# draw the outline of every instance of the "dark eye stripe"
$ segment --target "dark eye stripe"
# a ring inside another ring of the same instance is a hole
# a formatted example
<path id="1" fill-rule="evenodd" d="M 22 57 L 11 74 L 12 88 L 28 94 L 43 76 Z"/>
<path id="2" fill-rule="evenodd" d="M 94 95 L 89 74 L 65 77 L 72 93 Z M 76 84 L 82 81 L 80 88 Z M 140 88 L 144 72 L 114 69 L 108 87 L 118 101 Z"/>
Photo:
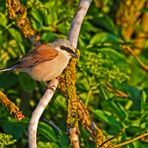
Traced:
<path id="1" fill-rule="evenodd" d="M 78 58 L 77 54 L 70 48 L 69 47 L 61 46 L 60 47 L 61 49 L 67 51 L 72 57 L 77 58 Z"/>
<path id="2" fill-rule="evenodd" d="M 73 53 L 72 49 L 68 48 L 70 47 L 61 46 L 59 47 L 63 50 L 65 50 L 69 53 Z"/>

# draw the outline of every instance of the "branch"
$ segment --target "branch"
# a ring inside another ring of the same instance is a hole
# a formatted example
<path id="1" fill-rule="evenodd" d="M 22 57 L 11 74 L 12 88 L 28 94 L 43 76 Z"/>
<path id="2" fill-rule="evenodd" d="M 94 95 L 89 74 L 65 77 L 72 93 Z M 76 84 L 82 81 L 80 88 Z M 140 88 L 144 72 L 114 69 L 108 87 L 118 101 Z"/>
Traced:
<path id="1" fill-rule="evenodd" d="M 97 148 L 101 147 L 102 144 L 102 147 L 103 148 L 108 148 L 113 146 L 111 145 L 109 140 L 108 142 L 102 132 L 92 120 L 89 114 L 89 113 L 83 103 L 80 99 L 77 99 L 78 103 L 77 101 L 78 107 L 78 115 L 83 127 L 88 131 L 95 142 L 96 144 L 96 148 Z"/>
<path id="2" fill-rule="evenodd" d="M 30 119 L 28 130 L 28 136 L 29 148 L 37 148 L 36 142 L 37 132 L 37 128 L 39 120 L 43 112 L 48 104 L 52 98 L 59 82 L 58 79 L 53 79 L 55 80 L 52 80 L 49 84 L 47 89 L 42 97 L 39 102 L 39 103 L 32 114 L 31 121 Z"/>
<path id="3" fill-rule="evenodd" d="M 37 46 L 41 44 L 39 41 L 40 37 L 36 35 L 35 36 L 35 31 L 31 25 L 31 23 L 27 17 L 27 11 L 26 7 L 22 4 L 21 5 L 21 1 L 19 0 L 6 0 L 6 2 L 10 18 L 16 21 L 18 27 L 22 32 L 25 37 L 30 39 L 30 40 L 32 44 L 32 45 Z"/>
<path id="4" fill-rule="evenodd" d="M 80 119 L 81 122 L 83 127 L 87 129 L 88 133 L 89 132 L 96 143 L 96 147 L 99 148 L 101 144 L 105 141 L 105 137 L 102 132 L 91 119 L 89 115 L 89 113 L 85 107 L 82 101 L 80 101 L 78 95 L 77 97 L 75 82 L 76 84 L 76 65 L 77 61 L 74 59 L 72 59 L 67 67 L 64 72 L 64 76 L 61 79 L 60 84 L 60 88 L 61 90 L 65 95 L 68 100 L 68 111 L 67 124 L 67 128 L 69 132 L 69 135 L 71 142 L 73 148 L 79 148 L 79 137 L 78 120 Z M 77 44 L 78 37 L 80 30 L 80 28 L 82 24 L 84 17 L 91 3 L 91 1 L 89 0 L 81 0 L 78 7 L 77 11 L 72 22 L 71 27 L 69 34 L 69 39 L 73 44 L 76 48 Z M 104 147 L 111 147 L 111 146 L 110 142 L 106 142 L 104 145 Z"/>
<path id="5" fill-rule="evenodd" d="M 79 132 L 77 127 L 73 127 L 69 129 L 69 135 L 71 142 L 73 148 L 80 148 L 79 143 L 79 139 L 78 134 Z"/>
<path id="6" fill-rule="evenodd" d="M 37 107 L 33 113 L 29 124 L 28 132 L 29 148 L 36 148 L 37 146 L 36 144 L 37 128 L 40 117 L 51 99 L 56 89 L 59 82 L 57 79 L 55 79 L 49 83 L 49 87 L 46 91 L 43 97 L 41 98 L 39 103 Z M 88 9 L 90 5 L 91 1 L 92 0 L 80 0 L 80 2 L 76 13 L 72 22 L 72 23 L 69 34 L 68 38 L 72 43 L 75 48 L 77 46 L 77 42 L 80 30 L 84 17 L 85 16 Z M 75 129 L 76 129 L 76 127 L 69 129 L 70 136 L 72 141 L 74 141 L 73 146 L 74 148 L 78 148 L 79 146 L 78 134 Z"/>
<path id="7" fill-rule="evenodd" d="M 129 1 L 129 2 L 122 0 L 124 1 L 119 2 L 119 4 L 117 8 L 116 16 L 115 17 L 115 21 L 117 25 L 121 26 L 122 30 L 122 33 L 125 39 L 128 40 L 129 40 L 134 32 L 137 25 L 139 25 L 139 16 L 140 16 L 142 12 L 141 10 L 144 6 L 146 2 L 146 0 L 139 0 Z"/>
<path id="8" fill-rule="evenodd" d="M 130 47 L 126 46 L 122 48 L 124 48 L 124 49 L 128 50 L 131 54 L 136 60 L 144 71 L 148 72 L 148 66 L 143 63 L 138 56 L 138 55 L 135 54 L 135 53 Z"/>
<path id="9" fill-rule="evenodd" d="M 89 8 L 92 1 L 93 0 L 80 0 L 79 5 L 77 11 L 74 16 L 70 29 L 68 37 L 69 41 L 70 40 L 74 47 L 77 47 L 78 38 L 79 34 L 82 24 L 84 18 L 88 10 L 88 8 Z"/>
<path id="10" fill-rule="evenodd" d="M 66 86 L 66 89 L 67 87 L 69 91 L 67 92 L 68 106 L 68 113 L 67 122 L 67 126 L 69 133 L 69 135 L 71 142 L 73 148 L 79 148 L 79 131 L 78 126 L 77 109 L 78 111 L 77 104 L 77 98 L 75 85 L 76 81 L 76 65 L 77 61 L 73 60 L 71 62 L 70 60 L 69 66 L 65 71 L 65 80 L 69 80 L 65 82 Z M 73 19 L 70 29 L 68 37 L 69 41 L 70 41 L 76 49 L 77 46 L 78 38 L 82 24 L 82 23 L 90 5 L 92 0 L 80 0 L 78 7 Z"/>
<path id="11" fill-rule="evenodd" d="M 114 148 L 121 147 L 124 145 L 126 145 L 134 141 L 142 138 L 146 136 L 148 136 L 148 132 L 146 133 L 145 133 L 134 138 L 129 140 L 125 141 L 122 143 L 115 145 L 114 144 Z"/>
<path id="12" fill-rule="evenodd" d="M 77 106 L 77 100 L 76 85 L 75 87 L 76 81 L 76 67 L 77 59 L 72 59 L 67 67 L 64 71 L 63 75 L 61 76 L 60 85 L 60 90 L 64 93 L 66 98 L 67 98 L 68 106 L 67 124 L 67 129 L 71 143 L 73 148 L 79 148 L 79 139 L 78 135 L 79 135 L 78 123 Z"/>
<path id="13" fill-rule="evenodd" d="M 8 99 L 6 95 L 0 91 L 0 103 L 1 103 L 7 107 L 10 112 L 10 113 L 14 114 L 15 118 L 18 120 L 22 120 L 24 117 L 25 119 L 25 117 L 16 105 Z"/>

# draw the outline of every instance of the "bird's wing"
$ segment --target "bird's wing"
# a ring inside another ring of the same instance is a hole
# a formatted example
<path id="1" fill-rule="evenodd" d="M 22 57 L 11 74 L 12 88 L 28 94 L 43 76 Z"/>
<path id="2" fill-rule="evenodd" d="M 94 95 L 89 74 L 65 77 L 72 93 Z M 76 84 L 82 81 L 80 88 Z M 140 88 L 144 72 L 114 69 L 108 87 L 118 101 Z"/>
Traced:
<path id="1" fill-rule="evenodd" d="M 18 64 L 17 69 L 19 69 L 33 66 L 41 63 L 47 61 L 54 59 L 58 54 L 58 51 L 52 47 L 48 44 L 43 44 L 41 45 L 37 48 L 30 52 L 26 55 L 20 59 L 20 63 Z"/>

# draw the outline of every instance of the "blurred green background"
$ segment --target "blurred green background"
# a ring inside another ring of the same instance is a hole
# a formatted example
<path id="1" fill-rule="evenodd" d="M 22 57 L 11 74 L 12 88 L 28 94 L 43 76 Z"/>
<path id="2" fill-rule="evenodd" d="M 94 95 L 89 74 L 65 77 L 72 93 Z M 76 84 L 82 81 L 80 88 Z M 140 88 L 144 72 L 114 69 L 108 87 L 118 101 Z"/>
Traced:
<path id="1" fill-rule="evenodd" d="M 148 131 L 148 98 L 147 94 L 148 90 L 148 79 L 147 72 L 141 68 L 133 56 L 123 49 L 123 45 L 134 47 L 135 40 L 137 36 L 135 34 L 139 31 L 146 35 L 148 33 L 143 31 L 141 24 L 136 25 L 135 30 L 128 40 L 122 33 L 123 26 L 117 25 L 118 13 L 122 2 L 127 0 L 115 1 L 117 0 L 94 0 L 84 21 L 80 34 L 78 44 L 81 54 L 77 67 L 77 92 L 80 97 L 88 109 L 92 118 L 101 129 L 106 137 L 109 138 L 118 134 L 123 128 L 126 131 L 117 139 L 113 140 L 113 144 L 129 139 Z M 27 128 L 29 119 L 31 114 L 45 90 L 45 85 L 33 80 L 27 75 L 23 73 L 11 72 L 4 73 L 0 73 L 0 90 L 4 92 L 9 98 L 19 106 L 27 118 L 19 123 L 12 117 L 4 106 L 0 103 L 0 147 L 5 147 L 9 146 L 12 148 L 23 148 L 27 147 Z M 32 23 L 33 27 L 41 37 L 41 42 L 51 42 L 58 38 L 66 37 L 68 33 L 71 21 L 78 4 L 78 0 L 59 0 L 32 0 L 28 1 L 22 0 L 22 2 L 27 8 L 28 18 Z M 58 147 L 66 148 L 71 147 L 68 135 L 66 135 L 66 123 L 67 109 L 66 100 L 58 90 L 52 100 L 42 115 L 38 130 L 38 147 L 41 148 L 49 147 L 60 148 Z M 3 0 L 0 3 L 0 69 L 10 66 L 17 63 L 18 59 L 30 50 L 32 46 L 28 39 L 25 39 L 14 21 L 10 19 L 7 10 L 5 1 Z M 80 126 L 80 139 L 81 147 L 90 148 L 95 146 L 88 133 Z M 147 65 L 148 51 L 148 42 L 145 37 L 142 46 L 138 51 L 139 58 Z M 148 141 L 147 137 L 124 146 L 126 148 L 144 148 L 148 147 Z M 145 4 L 139 12 L 140 13 L 139 18 L 148 13 L 148 10 Z"/>

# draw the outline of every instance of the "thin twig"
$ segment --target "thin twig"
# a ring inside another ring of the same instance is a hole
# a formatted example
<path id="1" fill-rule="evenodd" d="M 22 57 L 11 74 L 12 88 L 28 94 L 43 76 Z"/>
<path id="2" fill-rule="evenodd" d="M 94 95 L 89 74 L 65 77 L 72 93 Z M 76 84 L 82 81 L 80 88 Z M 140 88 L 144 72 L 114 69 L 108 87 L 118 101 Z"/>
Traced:
<path id="1" fill-rule="evenodd" d="M 134 141 L 142 138 L 146 136 L 148 136 L 148 132 L 146 133 L 145 133 L 134 138 L 121 143 L 114 146 L 114 148 L 120 147 L 124 145 L 126 145 Z"/>
<path id="2" fill-rule="evenodd" d="M 120 97 L 129 98 L 128 94 L 120 90 L 113 88 L 113 86 L 109 83 L 107 83 L 106 89 L 110 92 L 114 93 L 116 96 Z"/>
<path id="3" fill-rule="evenodd" d="M 121 130 L 117 135 L 110 138 L 103 142 L 100 146 L 101 147 L 102 147 L 107 143 L 111 141 L 116 138 L 117 138 L 122 135 L 125 131 L 124 127 L 122 130 L 121 128 Z"/>
<path id="4" fill-rule="evenodd" d="M 55 80 L 52 80 L 49 84 L 47 89 L 44 94 L 40 100 L 39 104 L 37 106 L 32 114 L 31 119 L 29 123 L 28 132 L 28 136 L 29 148 L 37 148 L 36 138 L 37 136 L 37 128 L 39 120 L 43 112 L 48 104 L 52 98 L 59 82 L 58 79 L 53 79 Z"/>
<path id="5" fill-rule="evenodd" d="M 148 66 L 144 64 L 134 52 L 130 47 L 126 46 L 127 47 L 122 47 L 127 50 L 131 53 L 131 54 L 137 61 L 141 67 L 141 68 L 147 72 L 148 72 Z"/>

